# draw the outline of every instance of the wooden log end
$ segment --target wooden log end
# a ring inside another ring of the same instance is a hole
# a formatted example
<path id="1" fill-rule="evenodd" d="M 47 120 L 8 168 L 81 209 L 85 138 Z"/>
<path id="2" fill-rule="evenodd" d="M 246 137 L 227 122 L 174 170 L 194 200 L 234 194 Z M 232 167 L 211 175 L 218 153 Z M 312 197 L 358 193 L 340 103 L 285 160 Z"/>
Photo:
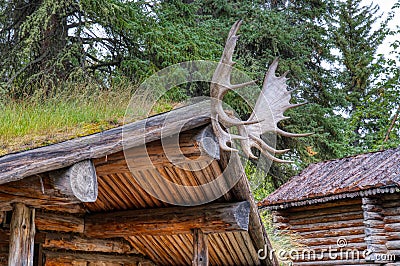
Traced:
<path id="1" fill-rule="evenodd" d="M 248 231 L 250 212 L 250 204 L 248 201 L 244 201 L 239 204 L 235 213 L 235 216 L 237 223 L 242 230 Z"/>
<path id="2" fill-rule="evenodd" d="M 218 140 L 215 135 L 212 129 L 211 125 L 209 125 L 206 127 L 197 134 L 194 139 L 198 144 L 202 152 L 203 152 L 210 157 L 214 159 L 219 160 L 220 158 L 220 150 Z"/>
<path id="3" fill-rule="evenodd" d="M 93 164 L 90 160 L 86 160 L 75 164 L 70 168 L 71 182 L 71 187 L 73 192 L 75 196 L 83 202 L 92 202 L 96 201 L 98 193 L 98 188 L 96 172 Z"/>

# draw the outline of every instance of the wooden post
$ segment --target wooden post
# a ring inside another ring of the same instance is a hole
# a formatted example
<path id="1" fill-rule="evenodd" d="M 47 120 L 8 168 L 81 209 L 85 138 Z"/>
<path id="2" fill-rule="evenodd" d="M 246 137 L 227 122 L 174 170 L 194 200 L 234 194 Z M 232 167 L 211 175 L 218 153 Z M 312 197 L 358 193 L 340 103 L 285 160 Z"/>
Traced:
<path id="1" fill-rule="evenodd" d="M 33 266 L 34 243 L 35 229 L 34 216 L 35 210 L 30 208 L 25 205 L 21 203 L 16 203 L 13 207 L 13 212 L 11 221 L 10 226 L 10 243 L 8 263 L 9 266 Z"/>
<path id="2" fill-rule="evenodd" d="M 193 255 L 192 266 L 207 266 L 209 265 L 208 254 L 208 246 L 207 235 L 203 233 L 201 229 L 193 229 Z"/>

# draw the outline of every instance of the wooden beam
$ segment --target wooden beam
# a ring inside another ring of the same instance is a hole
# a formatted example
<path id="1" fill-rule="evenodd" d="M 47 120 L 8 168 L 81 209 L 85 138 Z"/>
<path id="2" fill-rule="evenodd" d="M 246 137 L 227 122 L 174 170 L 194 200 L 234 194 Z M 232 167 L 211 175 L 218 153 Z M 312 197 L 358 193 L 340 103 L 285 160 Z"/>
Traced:
<path id="1" fill-rule="evenodd" d="M 141 265 L 146 266 L 155 265 L 152 261 L 148 259 L 141 255 L 109 255 L 96 253 L 60 252 L 51 251 L 43 250 L 46 262 L 45 265 L 49 266 L 62 265 L 82 265 L 78 263 L 82 263 L 84 265 L 116 265 L 113 263 L 118 263 L 118 265 L 131 266 Z"/>
<path id="2" fill-rule="evenodd" d="M 36 228 L 42 231 L 55 231 L 64 232 L 83 233 L 84 229 L 84 219 L 80 217 L 75 216 L 63 213 L 63 214 L 45 212 L 41 212 L 37 211 L 35 220 Z"/>
<path id="3" fill-rule="evenodd" d="M 92 202 L 96 201 L 98 193 L 98 188 L 96 171 L 92 161 L 90 160 L 84 160 L 73 165 L 65 169 L 54 171 L 50 173 L 50 178 L 52 179 L 55 189 L 59 190 L 63 194 L 75 198 L 82 202 Z"/>
<path id="4" fill-rule="evenodd" d="M 129 149 L 100 158 L 94 160 L 96 171 L 99 176 L 109 175 L 110 174 L 132 172 L 127 165 L 134 166 L 135 171 L 162 166 L 162 167 L 175 165 L 177 166 L 195 161 L 200 162 L 210 162 L 215 159 L 219 159 L 219 146 L 217 142 L 210 126 L 190 130 L 164 138 L 163 141 L 159 140 L 148 143 L 144 146 L 140 146 Z"/>
<path id="5" fill-rule="evenodd" d="M 11 266 L 19 265 L 22 266 L 32 266 L 33 264 L 34 245 L 35 229 L 34 217 L 35 215 L 35 210 L 28 207 L 21 203 L 14 204 L 14 208 L 10 225 L 10 243 L 8 265 Z"/>
<path id="6" fill-rule="evenodd" d="M 208 249 L 208 244 L 207 235 L 203 233 L 201 229 L 193 229 L 193 255 L 192 266 L 209 266 Z"/>
<path id="7" fill-rule="evenodd" d="M 87 238 L 82 236 L 70 234 L 63 234 L 51 232 L 45 232 L 43 238 L 42 242 L 42 246 L 44 249 L 59 250 L 64 250 L 88 252 L 100 252 L 104 253 L 127 254 L 139 254 L 139 252 L 130 246 L 129 242 L 122 240 L 98 239 Z"/>
<path id="8" fill-rule="evenodd" d="M 85 160 L 65 169 L 28 177 L 24 179 L 0 185 L 0 210 L 12 209 L 11 204 L 18 202 L 23 203 L 30 206 L 42 208 L 48 206 L 60 206 L 68 204 L 77 204 L 83 202 L 92 202 L 96 200 L 97 196 L 97 177 L 93 163 L 89 160 Z"/>
<path id="9" fill-rule="evenodd" d="M 196 104 L 173 110 L 170 112 L 147 118 L 147 119 L 132 123 L 127 125 L 88 136 L 67 141 L 60 143 L 23 152 L 8 155 L 0 157 L 0 184 L 6 183 L 22 179 L 29 176 L 63 168 L 74 164 L 80 161 L 88 159 L 98 158 L 121 151 L 125 148 L 135 147 L 161 138 L 161 132 L 163 137 L 168 136 L 197 127 L 207 124 L 210 120 L 210 101 L 205 101 Z M 122 139 L 122 132 L 124 132 L 124 139 Z"/>
<path id="10" fill-rule="evenodd" d="M 180 234 L 190 234 L 192 229 L 197 228 L 202 228 L 203 233 L 218 233 L 230 231 L 248 231 L 250 204 L 246 201 L 242 202 L 210 204 L 192 207 L 171 207 L 156 209 L 134 210 L 103 214 L 94 214 L 85 216 L 85 225 L 84 234 L 89 237 L 98 238 L 106 238 L 132 236 L 136 234 L 147 235 Z"/>

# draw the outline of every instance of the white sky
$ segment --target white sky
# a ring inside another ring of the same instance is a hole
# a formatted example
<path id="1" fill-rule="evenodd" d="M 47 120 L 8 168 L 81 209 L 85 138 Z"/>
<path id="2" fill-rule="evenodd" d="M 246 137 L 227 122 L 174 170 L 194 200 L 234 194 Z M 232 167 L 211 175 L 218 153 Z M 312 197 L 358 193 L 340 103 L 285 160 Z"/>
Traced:
<path id="1" fill-rule="evenodd" d="M 366 5 L 372 2 L 379 5 L 380 9 L 380 12 L 384 12 L 386 14 L 391 11 L 392 6 L 399 0 L 365 0 L 362 2 Z M 390 47 L 390 43 L 391 43 L 397 39 L 399 39 L 400 37 L 399 35 L 395 36 L 389 36 L 385 41 L 378 49 L 378 53 L 386 54 L 387 56 L 391 49 Z M 400 26 L 400 8 L 398 8 L 394 11 L 396 11 L 394 19 L 392 20 L 390 24 L 389 24 L 391 29 L 396 29 L 396 26 Z"/>

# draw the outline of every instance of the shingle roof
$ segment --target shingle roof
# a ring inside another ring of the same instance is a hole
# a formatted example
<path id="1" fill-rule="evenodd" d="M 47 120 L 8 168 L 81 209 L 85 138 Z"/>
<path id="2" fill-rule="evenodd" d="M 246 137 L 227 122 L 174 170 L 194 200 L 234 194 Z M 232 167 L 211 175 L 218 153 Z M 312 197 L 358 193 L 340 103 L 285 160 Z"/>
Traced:
<path id="1" fill-rule="evenodd" d="M 258 205 L 262 207 L 274 206 L 279 205 L 289 207 L 288 205 L 294 206 L 299 204 L 288 204 L 302 201 L 315 202 L 309 200 L 327 198 L 333 199 L 347 197 L 353 197 L 364 191 L 381 188 L 380 189 L 396 188 L 397 191 L 400 186 L 400 147 L 394 149 L 364 154 L 312 164 L 277 190 L 271 194 Z"/>

